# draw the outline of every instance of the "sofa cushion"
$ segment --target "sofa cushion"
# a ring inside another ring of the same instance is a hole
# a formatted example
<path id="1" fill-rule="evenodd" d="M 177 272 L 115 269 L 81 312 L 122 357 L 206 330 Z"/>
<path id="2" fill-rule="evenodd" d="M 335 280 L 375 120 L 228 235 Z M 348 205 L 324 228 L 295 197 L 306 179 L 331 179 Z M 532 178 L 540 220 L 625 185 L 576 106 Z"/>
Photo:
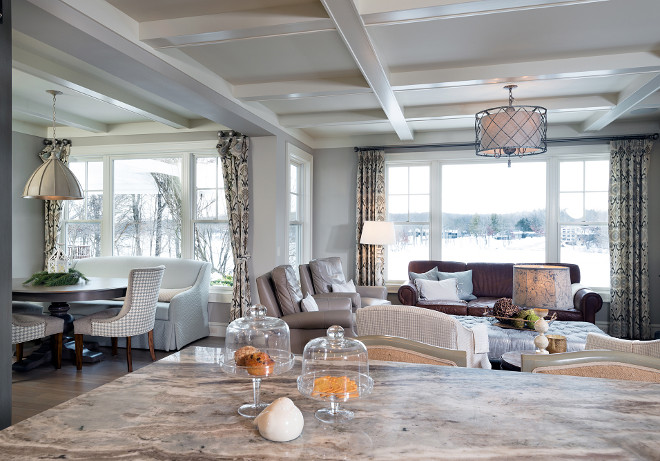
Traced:
<path id="1" fill-rule="evenodd" d="M 423 273 L 409 272 L 409 279 L 413 281 L 419 278 L 428 280 L 432 280 L 439 281 L 438 270 L 436 266 L 428 271 Z"/>
<path id="2" fill-rule="evenodd" d="M 513 263 L 467 263 L 466 270 L 473 270 L 473 294 L 478 297 L 512 297 L 513 283 Z"/>
<path id="3" fill-rule="evenodd" d="M 428 280 L 419 278 L 415 280 L 415 284 L 420 294 L 420 297 L 427 300 L 437 300 L 460 301 L 457 288 L 457 280 L 453 278 L 441 281 Z"/>
<path id="4" fill-rule="evenodd" d="M 346 282 L 342 269 L 341 259 L 338 257 L 332 257 L 328 258 L 318 259 L 310 261 L 309 265 L 311 273 L 315 292 L 318 293 L 327 293 L 331 291 L 331 287 L 333 283 L 342 284 Z"/>
<path id="5" fill-rule="evenodd" d="M 272 270 L 271 274 L 275 287 L 275 292 L 283 315 L 286 315 L 301 312 L 300 303 L 303 297 L 295 272 L 292 266 L 288 265 L 283 265 L 277 267 Z"/>
<path id="6" fill-rule="evenodd" d="M 473 295 L 472 270 L 456 272 L 438 272 L 437 274 L 440 280 L 445 280 L 451 278 L 455 278 L 457 282 L 458 295 L 461 300 L 470 301 L 477 299 L 477 297 Z"/>
<path id="7" fill-rule="evenodd" d="M 172 298 L 182 292 L 187 291 L 193 287 L 188 285 L 188 287 L 178 288 L 163 288 L 159 290 L 159 294 L 158 299 L 159 302 L 171 302 Z"/>

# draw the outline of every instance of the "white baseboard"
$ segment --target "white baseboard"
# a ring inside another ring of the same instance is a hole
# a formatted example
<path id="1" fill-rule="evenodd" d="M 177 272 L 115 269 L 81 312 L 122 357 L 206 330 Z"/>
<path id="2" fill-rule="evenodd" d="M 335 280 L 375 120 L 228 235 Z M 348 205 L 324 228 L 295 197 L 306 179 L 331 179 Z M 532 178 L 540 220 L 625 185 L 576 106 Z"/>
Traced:
<path id="1" fill-rule="evenodd" d="M 226 335 L 226 330 L 228 325 L 227 323 L 215 322 L 209 322 L 210 334 L 210 336 L 219 337 L 225 337 Z"/>

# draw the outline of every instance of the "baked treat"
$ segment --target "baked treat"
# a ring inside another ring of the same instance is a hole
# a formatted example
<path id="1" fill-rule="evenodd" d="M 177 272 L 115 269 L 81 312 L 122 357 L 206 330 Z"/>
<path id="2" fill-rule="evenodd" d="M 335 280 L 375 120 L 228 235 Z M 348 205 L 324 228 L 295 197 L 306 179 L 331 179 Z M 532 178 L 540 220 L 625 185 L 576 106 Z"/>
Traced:
<path id="1" fill-rule="evenodd" d="M 325 398 L 335 396 L 342 398 L 352 398 L 359 397 L 357 383 L 346 376 L 323 376 L 315 379 L 311 396 Z"/>
<path id="2" fill-rule="evenodd" d="M 272 373 L 275 363 L 270 357 L 267 353 L 258 351 L 247 356 L 245 360 L 245 366 L 247 370 L 250 375 L 259 376 L 266 376 Z"/>
<path id="3" fill-rule="evenodd" d="M 245 361 L 249 355 L 260 351 L 256 348 L 252 346 L 245 346 L 235 351 L 234 358 L 236 365 L 241 366 L 245 366 Z"/>

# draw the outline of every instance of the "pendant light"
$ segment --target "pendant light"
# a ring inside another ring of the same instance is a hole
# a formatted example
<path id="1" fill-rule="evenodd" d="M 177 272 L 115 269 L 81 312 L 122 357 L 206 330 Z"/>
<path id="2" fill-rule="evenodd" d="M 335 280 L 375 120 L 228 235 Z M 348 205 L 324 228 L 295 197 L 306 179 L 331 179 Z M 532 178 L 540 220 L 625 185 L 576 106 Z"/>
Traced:
<path id="1" fill-rule="evenodd" d="M 56 96 L 63 93 L 55 90 L 46 90 L 53 98 L 53 134 L 50 157 L 42 165 L 37 168 L 27 181 L 23 193 L 23 198 L 33 198 L 47 200 L 78 200 L 83 199 L 83 196 L 80 184 L 75 176 L 71 171 L 60 159 L 60 154 L 65 144 L 56 141 L 56 114 L 55 110 Z"/>
<path id="2" fill-rule="evenodd" d="M 518 85 L 508 85 L 503 87 L 509 91 L 509 105 L 487 109 L 477 113 L 475 125 L 476 135 L 476 155 L 498 158 L 504 155 L 508 158 L 508 166 L 511 167 L 511 156 L 523 156 L 540 154 L 547 151 L 547 142 L 546 138 L 547 126 L 547 110 L 541 106 L 515 105 L 512 91 Z"/>

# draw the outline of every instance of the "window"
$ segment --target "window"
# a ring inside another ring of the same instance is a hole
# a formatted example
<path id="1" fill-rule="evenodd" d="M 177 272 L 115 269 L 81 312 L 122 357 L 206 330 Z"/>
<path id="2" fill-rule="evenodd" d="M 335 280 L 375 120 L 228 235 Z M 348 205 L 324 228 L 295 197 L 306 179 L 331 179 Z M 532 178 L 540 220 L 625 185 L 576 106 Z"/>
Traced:
<path id="1" fill-rule="evenodd" d="M 84 200 L 66 201 L 67 205 L 64 210 L 64 239 L 68 256 L 73 259 L 97 256 L 101 256 L 101 224 L 103 208 L 103 161 L 71 161 L 68 166 L 78 179 L 83 191 Z"/>
<path id="2" fill-rule="evenodd" d="M 292 145 L 288 145 L 288 191 L 289 197 L 288 238 L 287 242 L 288 250 L 288 263 L 295 267 L 306 262 L 311 259 L 311 178 L 312 156 Z"/>
<path id="3" fill-rule="evenodd" d="M 217 156 L 195 156 L 195 203 L 193 220 L 194 248 L 195 259 L 210 262 L 212 269 L 212 284 L 232 286 L 234 266 L 231 246 L 221 162 Z"/>
<path id="4" fill-rule="evenodd" d="M 605 160 L 593 161 L 570 161 L 560 162 L 559 212 L 560 244 L 560 262 L 579 262 L 582 282 L 593 287 L 609 287 L 609 247 L 607 221 L 608 223 L 608 196 L 609 162 Z"/>
<path id="5" fill-rule="evenodd" d="M 113 209 L 113 254 L 121 256 L 127 255 L 138 256 L 160 256 L 178 258 L 182 257 L 182 244 L 181 240 L 182 218 L 181 157 L 166 157 L 164 158 L 148 158 L 120 160 L 114 160 Z"/>
<path id="6" fill-rule="evenodd" d="M 429 239 L 430 235 L 430 165 L 398 165 L 394 164 L 388 166 L 386 172 L 388 221 L 394 222 L 396 238 L 396 244 L 387 246 L 386 267 L 387 267 L 386 280 L 407 280 L 407 268 L 409 260 L 422 259 L 429 259 L 430 253 Z"/>
<path id="7" fill-rule="evenodd" d="M 514 170 L 503 163 L 442 165 L 442 258 L 446 260 L 492 262 L 545 262 L 545 228 L 546 180 L 545 162 L 517 163 Z M 467 186 L 464 178 L 470 178 Z"/>

